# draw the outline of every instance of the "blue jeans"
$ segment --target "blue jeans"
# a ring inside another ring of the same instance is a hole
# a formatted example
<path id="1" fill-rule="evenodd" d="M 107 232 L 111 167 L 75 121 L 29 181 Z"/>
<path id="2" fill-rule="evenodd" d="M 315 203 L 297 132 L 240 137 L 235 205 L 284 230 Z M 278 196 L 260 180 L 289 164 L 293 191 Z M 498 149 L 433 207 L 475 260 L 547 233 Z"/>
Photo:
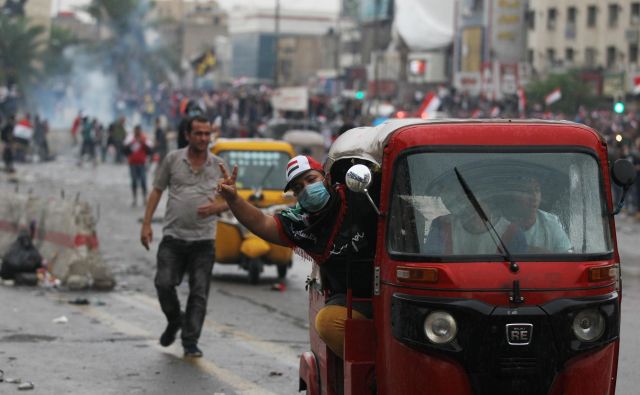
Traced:
<path id="1" fill-rule="evenodd" d="M 143 164 L 140 165 L 136 164 L 130 164 L 129 167 L 130 170 L 131 186 L 134 202 L 137 196 L 137 189 L 139 185 L 141 187 L 143 202 L 146 198 L 147 194 L 146 171 L 146 166 Z"/>
<path id="2" fill-rule="evenodd" d="M 185 317 L 182 327 L 182 344 L 186 346 L 197 344 L 205 317 L 212 271 L 215 257 L 215 249 L 213 240 L 186 241 L 174 238 L 170 236 L 165 236 L 160 243 L 157 255 L 157 270 L 155 280 L 155 285 L 162 310 L 166 317 L 169 324 L 175 324 L 180 322 L 180 302 L 177 295 L 176 288 L 182 281 L 185 273 L 189 275 L 189 296 L 186 304 Z"/>

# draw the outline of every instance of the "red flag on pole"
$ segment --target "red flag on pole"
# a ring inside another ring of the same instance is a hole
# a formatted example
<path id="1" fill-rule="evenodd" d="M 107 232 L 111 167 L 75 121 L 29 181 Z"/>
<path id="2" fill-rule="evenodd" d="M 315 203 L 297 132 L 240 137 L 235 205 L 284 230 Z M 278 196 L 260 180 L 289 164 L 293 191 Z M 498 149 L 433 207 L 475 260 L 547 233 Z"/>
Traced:
<path id="1" fill-rule="evenodd" d="M 435 113 L 438 109 L 441 103 L 440 99 L 435 92 L 429 92 L 425 97 L 418 111 L 418 116 L 424 119 L 429 118 L 429 115 Z"/>
<path id="2" fill-rule="evenodd" d="M 545 104 L 548 106 L 554 103 L 562 98 L 561 89 L 559 88 L 555 88 L 555 89 L 545 96 Z"/>

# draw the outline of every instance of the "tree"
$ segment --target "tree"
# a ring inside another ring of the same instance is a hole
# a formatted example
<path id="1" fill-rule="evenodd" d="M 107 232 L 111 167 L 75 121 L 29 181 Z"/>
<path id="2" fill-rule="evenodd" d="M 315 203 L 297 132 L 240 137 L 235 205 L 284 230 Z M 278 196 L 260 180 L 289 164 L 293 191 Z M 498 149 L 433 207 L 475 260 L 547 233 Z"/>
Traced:
<path id="1" fill-rule="evenodd" d="M 40 44 L 39 37 L 44 31 L 43 26 L 34 26 L 29 24 L 27 19 L 20 17 L 9 17 L 5 15 L 0 15 L 0 83 L 12 84 L 16 83 L 18 86 L 23 87 L 33 81 L 38 74 L 36 63 L 40 55 Z"/>
<path id="2" fill-rule="evenodd" d="M 93 0 L 86 10 L 96 19 L 98 26 L 107 26 L 111 33 L 110 37 L 99 46 L 99 52 L 106 58 L 104 64 L 116 74 L 116 79 L 121 89 L 126 90 L 134 89 L 140 91 L 144 90 L 146 83 L 166 80 L 168 74 L 179 62 L 170 57 L 171 61 L 167 61 L 167 48 L 160 46 L 153 49 L 146 40 L 146 34 L 153 26 L 148 16 L 152 6 L 149 1 L 141 0 Z"/>
<path id="3" fill-rule="evenodd" d="M 589 85 L 584 83 L 580 78 L 578 71 L 572 71 L 562 74 L 551 74 L 546 79 L 532 82 L 526 87 L 526 94 L 528 103 L 538 103 L 544 106 L 545 100 L 545 96 L 555 89 L 560 87 L 562 94 L 562 98 L 548 107 L 547 110 L 569 113 L 576 113 L 581 105 L 590 108 L 596 103 L 597 99 L 590 89 Z"/>

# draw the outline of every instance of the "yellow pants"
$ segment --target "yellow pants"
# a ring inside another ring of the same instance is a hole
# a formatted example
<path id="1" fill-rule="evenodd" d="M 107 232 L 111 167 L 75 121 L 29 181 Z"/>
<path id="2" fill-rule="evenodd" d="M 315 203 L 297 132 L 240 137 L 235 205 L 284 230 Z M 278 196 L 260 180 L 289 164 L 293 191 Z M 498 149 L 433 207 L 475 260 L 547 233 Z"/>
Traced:
<path id="1" fill-rule="evenodd" d="M 321 338 L 333 352 L 341 358 L 343 358 L 345 329 L 345 322 L 347 318 L 347 308 L 339 305 L 329 305 L 322 308 L 316 316 L 315 325 L 316 330 Z M 352 310 L 352 319 L 367 319 L 364 315 L 355 310 Z"/>

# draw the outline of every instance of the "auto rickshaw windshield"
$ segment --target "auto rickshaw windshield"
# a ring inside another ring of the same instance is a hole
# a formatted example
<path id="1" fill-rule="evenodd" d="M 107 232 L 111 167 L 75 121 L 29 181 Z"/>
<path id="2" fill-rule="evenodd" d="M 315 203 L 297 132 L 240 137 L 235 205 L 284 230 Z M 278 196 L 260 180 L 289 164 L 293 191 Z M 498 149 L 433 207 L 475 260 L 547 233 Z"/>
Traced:
<path id="1" fill-rule="evenodd" d="M 606 207 L 598 163 L 594 156 L 585 152 L 430 152 L 412 153 L 400 157 L 396 162 L 388 228 L 388 244 L 390 253 L 449 259 L 466 255 L 466 260 L 504 260 L 504 247 L 518 259 L 554 260 L 561 256 L 608 255 L 612 253 L 612 244 Z M 468 189 L 462 188 L 465 181 Z"/>
<path id="2" fill-rule="evenodd" d="M 238 166 L 238 174 L 236 182 L 239 189 L 283 190 L 286 183 L 285 175 L 283 169 L 285 169 L 290 157 L 288 153 L 283 151 L 249 151 L 228 150 L 226 151 L 220 151 L 217 155 L 221 157 L 229 167 Z"/>

